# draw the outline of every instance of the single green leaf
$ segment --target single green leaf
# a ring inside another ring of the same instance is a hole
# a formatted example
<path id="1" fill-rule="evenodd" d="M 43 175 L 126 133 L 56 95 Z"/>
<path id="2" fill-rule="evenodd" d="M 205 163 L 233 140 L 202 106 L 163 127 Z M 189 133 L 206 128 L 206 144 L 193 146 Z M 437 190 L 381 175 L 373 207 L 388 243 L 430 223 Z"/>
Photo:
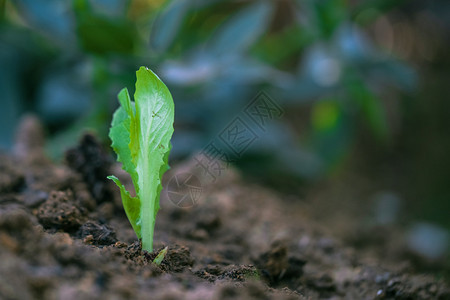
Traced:
<path id="1" fill-rule="evenodd" d="M 256 41 L 260 38 L 267 29 L 270 22 L 271 15 L 273 11 L 274 5 L 268 1 L 256 1 L 238 12 L 227 20 L 219 29 L 212 42 L 212 46 L 211 51 L 218 55 L 244 52 Z"/>
<path id="2" fill-rule="evenodd" d="M 172 1 L 163 9 L 158 13 L 156 18 L 153 24 L 150 35 L 150 45 L 152 46 L 152 50 L 154 50 L 158 53 L 162 53 L 168 49 L 174 41 L 179 33 L 190 7 L 193 3 L 189 0 L 180 0 L 178 1 Z"/>
<path id="3" fill-rule="evenodd" d="M 159 265 L 161 264 L 166 255 L 168 251 L 168 247 L 166 246 L 165 248 L 160 251 L 153 261 L 154 264 Z"/>
<path id="4" fill-rule="evenodd" d="M 141 238 L 141 225 L 139 221 L 140 217 L 140 199 L 137 197 L 132 197 L 117 177 L 111 175 L 106 178 L 113 180 L 120 189 L 122 202 L 123 202 L 125 212 L 134 230 L 139 238 Z"/>
<path id="5" fill-rule="evenodd" d="M 118 108 L 114 114 L 109 135 L 112 141 L 112 147 L 117 155 L 117 160 L 123 164 L 123 169 L 129 173 L 131 177 L 137 193 L 139 192 L 138 177 L 136 170 L 135 160 L 133 158 L 130 143 L 131 145 L 131 125 L 133 120 L 135 123 L 134 108 L 134 103 L 132 103 L 126 89 L 122 89 L 118 96 L 121 107 Z M 136 138 L 132 141 L 135 142 Z"/>
<path id="6" fill-rule="evenodd" d="M 135 103 L 131 102 L 128 92 L 125 88 L 118 95 L 120 106 L 114 115 L 109 135 L 112 141 L 112 147 L 118 156 L 118 160 L 123 163 L 123 167 L 131 176 L 136 192 L 136 197 L 131 197 L 119 180 L 113 176 L 109 177 L 119 186 L 125 211 L 138 237 L 142 239 L 143 250 L 152 251 L 153 245 L 153 237 L 156 215 L 159 209 L 159 199 L 162 188 L 161 181 L 162 176 L 168 168 L 168 157 L 171 147 L 170 140 L 173 133 L 174 105 L 170 92 L 161 80 L 149 69 L 142 67 L 137 72 L 136 92 L 134 96 Z"/>

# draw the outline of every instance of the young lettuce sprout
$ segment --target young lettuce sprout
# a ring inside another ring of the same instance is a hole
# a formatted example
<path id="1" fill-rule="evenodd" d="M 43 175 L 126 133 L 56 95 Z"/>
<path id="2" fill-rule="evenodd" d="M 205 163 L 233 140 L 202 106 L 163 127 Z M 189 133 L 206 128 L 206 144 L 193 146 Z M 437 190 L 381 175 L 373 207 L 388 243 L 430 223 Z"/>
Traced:
<path id="1" fill-rule="evenodd" d="M 159 199 L 162 188 L 161 181 L 162 176 L 168 168 L 168 158 L 171 147 L 170 140 L 173 134 L 174 110 L 174 105 L 172 97 L 167 87 L 152 71 L 142 66 L 137 72 L 136 91 L 134 95 L 135 102 L 131 102 L 127 88 L 122 89 L 118 95 L 120 106 L 114 114 L 109 134 L 112 143 L 112 147 L 116 153 L 118 161 L 122 162 L 124 170 L 130 174 L 136 193 L 135 197 L 131 196 L 116 176 L 107 176 L 119 187 L 125 212 L 138 238 L 142 240 L 142 248 L 150 252 L 153 251 L 153 238 L 156 215 L 159 209 Z"/>

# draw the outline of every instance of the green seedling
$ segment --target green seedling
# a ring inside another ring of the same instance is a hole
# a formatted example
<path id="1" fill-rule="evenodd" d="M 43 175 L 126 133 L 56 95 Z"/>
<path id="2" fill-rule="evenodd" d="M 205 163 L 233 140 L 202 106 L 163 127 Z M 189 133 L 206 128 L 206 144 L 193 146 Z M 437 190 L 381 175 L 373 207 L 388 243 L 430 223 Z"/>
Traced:
<path id="1" fill-rule="evenodd" d="M 153 238 L 156 215 L 159 209 L 159 199 L 162 188 L 161 181 L 162 176 L 168 168 L 168 158 L 171 147 L 170 140 L 173 134 L 174 106 L 172 97 L 167 87 L 151 70 L 141 67 L 137 72 L 136 91 L 134 95 L 134 102 L 132 102 L 127 89 L 122 89 L 118 95 L 120 106 L 114 114 L 109 134 L 112 143 L 112 147 L 116 153 L 118 161 L 122 162 L 124 170 L 130 174 L 136 193 L 136 197 L 131 195 L 116 176 L 107 176 L 119 187 L 125 212 L 137 236 L 142 242 L 142 248 L 150 252 L 153 251 Z"/>
<path id="2" fill-rule="evenodd" d="M 168 247 L 166 246 L 165 248 L 160 251 L 153 261 L 153 263 L 159 266 L 159 264 L 160 266 L 165 257 L 168 251 Z"/>

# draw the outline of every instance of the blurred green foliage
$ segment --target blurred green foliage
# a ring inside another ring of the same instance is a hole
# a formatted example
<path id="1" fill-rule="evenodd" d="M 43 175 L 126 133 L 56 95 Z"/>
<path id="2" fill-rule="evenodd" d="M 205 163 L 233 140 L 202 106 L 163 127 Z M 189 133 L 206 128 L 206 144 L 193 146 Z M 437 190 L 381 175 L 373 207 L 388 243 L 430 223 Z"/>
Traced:
<path id="1" fill-rule="evenodd" d="M 173 158 L 183 158 L 202 148 L 246 106 L 260 90 L 264 90 L 290 113 L 308 109 L 311 113 L 303 120 L 297 120 L 296 114 L 288 113 L 286 117 L 294 122 L 272 121 L 266 131 L 240 161 L 256 161 L 258 166 L 270 166 L 274 172 L 287 173 L 298 178 L 316 178 L 340 162 L 349 152 L 359 124 L 364 124 L 380 142 L 389 139 L 390 132 L 383 103 L 380 99 L 386 91 L 411 91 L 415 85 L 416 75 L 412 68 L 380 50 L 363 29 L 399 2 L 378 0 L 353 2 L 340 0 L 270 1 L 179 0 L 169 1 L 129 0 L 18 0 L 2 2 L 0 73 L 3 101 L 1 142 L 4 147 L 11 143 L 12 133 L 20 115 L 25 111 L 37 111 L 49 129 L 49 150 L 53 157 L 59 157 L 65 148 L 71 145 L 82 130 L 90 127 L 105 139 L 110 117 L 116 103 L 115 96 L 120 86 L 133 87 L 134 70 L 141 65 L 147 65 L 156 71 L 168 85 L 176 102 L 176 131 L 173 142 Z M 307 130 L 300 135 L 290 124 L 300 122 Z"/>

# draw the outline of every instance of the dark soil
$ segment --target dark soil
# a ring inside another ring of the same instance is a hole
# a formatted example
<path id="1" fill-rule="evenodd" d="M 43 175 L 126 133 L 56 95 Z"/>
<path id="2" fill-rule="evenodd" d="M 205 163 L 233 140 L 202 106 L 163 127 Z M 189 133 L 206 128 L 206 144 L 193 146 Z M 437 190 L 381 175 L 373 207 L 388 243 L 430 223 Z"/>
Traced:
<path id="1" fill-rule="evenodd" d="M 64 165 L 55 165 L 44 157 L 42 148 L 43 142 L 38 122 L 30 117 L 21 126 L 14 156 L 0 153 L 0 299 L 274 299 L 450 299 L 450 291 L 445 283 L 429 275 L 412 273 L 405 260 L 387 264 L 381 256 L 362 254 L 347 244 L 326 234 L 313 220 L 303 202 L 286 199 L 272 190 L 248 183 L 230 168 L 216 184 L 204 188 L 201 200 L 192 208 L 178 208 L 163 194 L 155 232 L 155 250 L 152 254 L 143 251 L 122 209 L 118 189 L 104 177 L 109 174 L 124 175 L 119 166 L 115 165 L 92 135 L 85 135 L 77 147 L 67 152 Z M 159 267 L 151 262 L 166 245 L 169 251 Z M 178 171 L 173 168 L 166 178 Z"/>

